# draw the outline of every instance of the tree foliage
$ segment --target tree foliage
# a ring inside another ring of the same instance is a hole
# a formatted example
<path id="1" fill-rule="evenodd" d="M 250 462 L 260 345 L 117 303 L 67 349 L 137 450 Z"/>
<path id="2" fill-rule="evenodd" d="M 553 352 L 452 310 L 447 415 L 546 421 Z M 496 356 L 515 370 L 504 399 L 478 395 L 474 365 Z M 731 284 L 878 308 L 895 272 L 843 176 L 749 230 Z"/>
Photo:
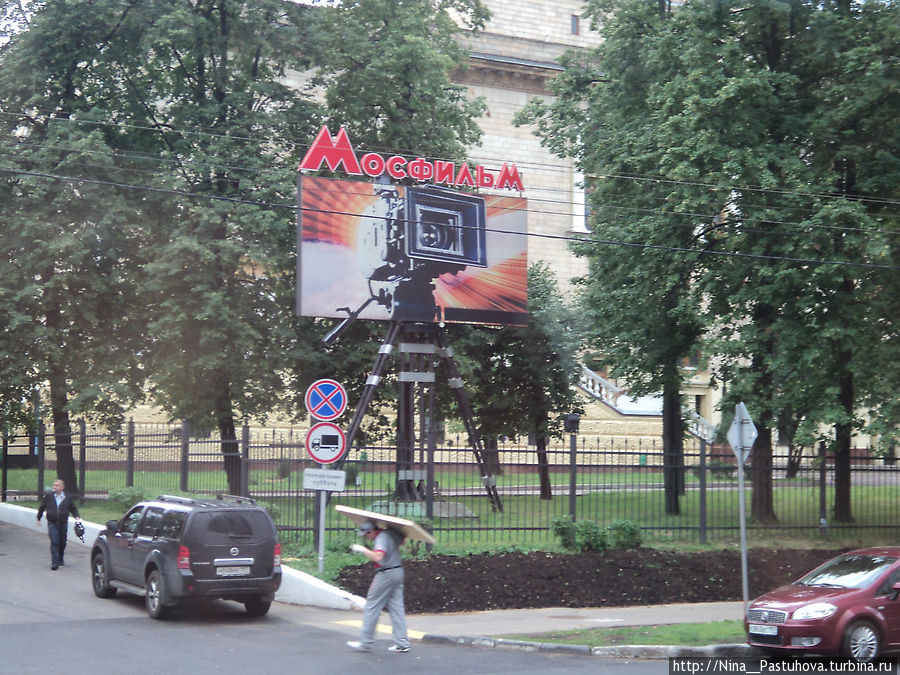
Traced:
<path id="1" fill-rule="evenodd" d="M 485 111 L 483 100 L 470 98 L 465 88 L 451 81 L 452 70 L 464 67 L 468 56 L 459 43 L 460 23 L 472 30 L 480 30 L 489 14 L 479 0 L 415 0 L 398 3 L 393 0 L 352 0 L 339 3 L 317 14 L 313 30 L 316 40 L 316 82 L 324 87 L 330 124 L 335 128 L 344 125 L 356 143 L 372 150 L 458 160 L 464 159 L 466 148 L 478 143 L 482 132 L 476 121 Z"/>
<path id="2" fill-rule="evenodd" d="M 121 84 L 107 61 L 129 37 L 121 22 L 132 6 L 120 3 L 100 3 L 88 14 L 77 2 L 31 3 L 4 3 L 5 33 L 0 50 L 0 151 L 3 157 L 0 196 L 4 233 L 0 241 L 0 303 L 4 320 L 0 329 L 0 409 L 5 426 L 27 417 L 24 402 L 48 405 L 53 422 L 59 474 L 73 492 L 78 490 L 72 455 L 70 413 L 82 414 L 110 424 L 121 421 L 123 410 L 140 394 L 141 372 L 136 356 L 142 342 L 142 331 L 131 310 L 137 302 L 137 271 L 141 264 L 142 232 L 125 195 L 108 187 L 131 162 L 117 152 L 123 147 L 123 136 L 107 125 Z M 38 411 L 29 412 L 33 425 Z"/>
<path id="3" fill-rule="evenodd" d="M 597 1 L 589 3 L 592 18 L 602 23 L 603 45 L 591 53 L 568 55 L 554 86 L 554 103 L 533 102 L 522 120 L 533 122 L 545 143 L 557 153 L 574 157 L 587 176 L 592 212 L 592 241 L 579 250 L 592 262 L 584 288 L 598 331 L 597 346 L 633 387 L 665 387 L 664 369 L 702 340 L 707 354 L 716 354 L 715 370 L 727 387 L 726 406 L 744 399 L 762 431 L 752 452 L 755 519 L 775 520 L 771 494 L 772 431 L 780 427 L 811 439 L 829 427 L 839 470 L 834 517 L 849 521 L 849 463 L 851 434 L 862 406 L 881 431 L 895 426 L 896 402 L 883 385 L 898 379 L 896 330 L 896 272 L 898 131 L 893 112 L 896 102 L 898 6 L 891 2 L 696 2 L 671 10 L 652 1 Z"/>

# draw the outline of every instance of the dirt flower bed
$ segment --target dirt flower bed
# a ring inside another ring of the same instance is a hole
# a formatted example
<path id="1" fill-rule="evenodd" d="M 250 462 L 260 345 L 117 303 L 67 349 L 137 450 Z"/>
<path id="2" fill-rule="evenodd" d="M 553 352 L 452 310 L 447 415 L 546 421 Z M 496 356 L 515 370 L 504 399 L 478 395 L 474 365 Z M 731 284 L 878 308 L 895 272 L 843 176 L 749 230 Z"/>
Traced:
<path id="1" fill-rule="evenodd" d="M 735 550 L 695 553 L 686 553 L 641 549 L 571 554 L 536 552 L 493 555 L 437 556 L 422 560 L 406 560 L 406 605 L 408 613 L 431 613 L 542 607 L 601 607 L 742 600 L 740 551 Z M 749 590 L 751 598 L 775 587 L 793 581 L 839 552 L 835 550 L 752 549 L 748 554 Z M 337 584 L 349 592 L 364 596 L 373 573 L 371 564 L 343 568 Z"/>

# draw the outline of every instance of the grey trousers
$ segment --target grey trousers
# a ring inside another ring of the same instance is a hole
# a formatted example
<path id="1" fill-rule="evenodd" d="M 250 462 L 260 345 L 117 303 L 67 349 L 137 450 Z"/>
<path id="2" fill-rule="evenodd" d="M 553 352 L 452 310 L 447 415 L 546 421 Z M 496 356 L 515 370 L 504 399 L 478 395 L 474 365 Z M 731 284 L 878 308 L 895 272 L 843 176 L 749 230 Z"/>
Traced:
<path id="1" fill-rule="evenodd" d="M 380 572 L 376 572 L 367 593 L 360 636 L 360 642 L 369 646 L 374 640 L 374 634 L 379 617 L 383 609 L 387 607 L 392 625 L 394 643 L 405 648 L 409 646 L 403 596 L 404 588 L 404 572 L 402 566 Z"/>

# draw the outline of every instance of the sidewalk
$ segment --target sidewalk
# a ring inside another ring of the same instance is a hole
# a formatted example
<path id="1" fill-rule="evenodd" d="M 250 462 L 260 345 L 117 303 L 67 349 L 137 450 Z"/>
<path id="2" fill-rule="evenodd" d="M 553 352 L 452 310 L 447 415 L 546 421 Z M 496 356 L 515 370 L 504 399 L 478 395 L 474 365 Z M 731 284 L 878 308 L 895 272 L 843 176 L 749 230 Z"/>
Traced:
<path id="1" fill-rule="evenodd" d="M 606 626 L 615 627 L 688 623 L 741 619 L 742 602 L 709 603 L 607 608 L 550 608 L 499 610 L 463 613 L 433 614 L 413 614 L 406 616 L 410 638 L 415 641 L 451 643 L 471 647 L 517 649 L 532 651 L 566 651 L 619 658 L 661 659 L 673 657 L 702 656 L 732 657 L 753 656 L 758 652 L 744 644 L 718 645 L 703 647 L 632 645 L 608 647 L 592 647 L 523 640 L 510 640 L 496 637 L 502 635 L 532 635 Z M 320 626 L 326 625 L 346 633 L 349 639 L 356 637 L 362 617 L 360 612 L 317 608 L 308 608 L 308 621 Z M 378 639 L 388 639 L 390 635 L 389 619 L 384 614 L 377 632 Z"/>

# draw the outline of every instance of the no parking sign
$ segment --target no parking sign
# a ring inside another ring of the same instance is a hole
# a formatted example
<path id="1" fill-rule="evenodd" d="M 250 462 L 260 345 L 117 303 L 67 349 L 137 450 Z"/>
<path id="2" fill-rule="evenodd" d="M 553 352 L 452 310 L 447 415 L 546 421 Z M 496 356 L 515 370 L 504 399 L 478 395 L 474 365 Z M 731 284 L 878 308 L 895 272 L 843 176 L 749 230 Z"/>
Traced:
<path id="1" fill-rule="evenodd" d="M 347 406 L 347 392 L 341 384 L 331 379 L 321 379 L 312 383 L 307 390 L 305 397 L 305 404 L 308 411 L 314 418 L 324 421 L 330 421 L 342 415 Z"/>

